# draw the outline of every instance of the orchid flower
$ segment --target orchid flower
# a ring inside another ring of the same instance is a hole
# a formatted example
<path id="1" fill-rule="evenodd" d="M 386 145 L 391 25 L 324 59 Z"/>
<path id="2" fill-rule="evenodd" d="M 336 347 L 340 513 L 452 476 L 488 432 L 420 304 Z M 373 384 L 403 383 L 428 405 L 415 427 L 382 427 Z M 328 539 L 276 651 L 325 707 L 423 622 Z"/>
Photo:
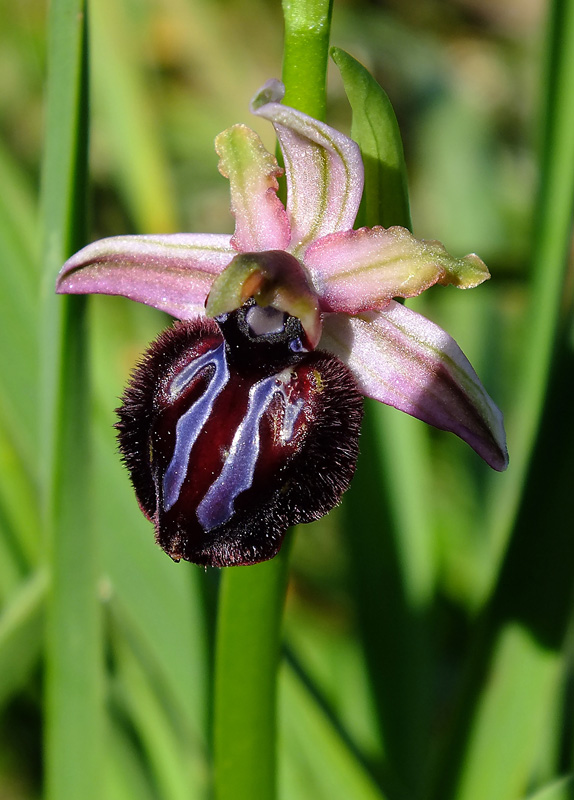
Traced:
<path id="1" fill-rule="evenodd" d="M 215 138 L 220 171 L 230 182 L 235 233 L 119 236 L 92 243 L 68 260 L 58 276 L 57 292 L 118 294 L 165 311 L 180 320 L 158 337 L 136 369 L 119 410 L 119 444 L 143 513 L 154 523 L 157 541 L 173 559 L 218 566 L 254 563 L 276 555 L 288 526 L 320 517 L 338 502 L 352 479 L 357 458 L 363 394 L 461 437 L 495 470 L 506 469 L 507 457 L 502 417 L 456 342 L 435 324 L 394 299 L 414 297 L 434 284 L 475 287 L 490 276 L 479 256 L 452 257 L 439 242 L 418 240 L 404 227 L 353 229 L 363 189 L 363 165 L 357 143 L 325 124 L 281 103 L 285 88 L 277 81 L 268 81 L 252 101 L 251 112 L 273 123 L 284 159 L 287 187 L 286 206 L 277 197 L 278 179 L 284 172 L 251 128 L 237 124 Z"/>

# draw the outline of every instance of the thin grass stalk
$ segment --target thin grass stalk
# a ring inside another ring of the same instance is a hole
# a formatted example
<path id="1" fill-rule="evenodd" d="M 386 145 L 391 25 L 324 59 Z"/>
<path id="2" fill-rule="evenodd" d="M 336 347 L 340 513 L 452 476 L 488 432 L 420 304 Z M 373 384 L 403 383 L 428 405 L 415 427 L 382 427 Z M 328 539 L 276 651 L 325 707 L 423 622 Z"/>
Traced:
<path id="1" fill-rule="evenodd" d="M 41 429 L 43 433 L 43 519 L 50 579 L 47 618 L 45 699 L 45 797 L 49 800 L 101 800 L 102 655 L 100 619 L 96 588 L 97 573 L 94 534 L 90 521 L 90 480 L 88 442 L 88 372 L 86 360 L 86 299 L 54 297 L 54 279 L 64 259 L 85 242 L 85 192 L 87 169 L 87 121 L 88 115 L 86 29 L 86 8 L 83 0 L 53 0 L 50 6 L 45 146 L 43 166 L 42 203 L 44 298 L 44 322 L 42 342 L 42 378 Z"/>
<path id="2" fill-rule="evenodd" d="M 532 277 L 530 306 L 523 350 L 523 368 L 516 394 L 517 402 L 516 418 L 509 432 L 510 469 L 498 483 L 492 517 L 495 543 L 500 553 L 507 542 L 523 496 L 526 475 L 535 444 L 555 356 L 556 343 L 565 321 L 565 296 L 574 204 L 574 95 L 572 91 L 574 76 L 574 6 L 567 0 L 555 0 L 550 4 L 546 43 L 546 55 L 540 121 L 540 177 L 538 194 L 533 212 Z"/>
<path id="3" fill-rule="evenodd" d="M 277 684 L 282 616 L 288 576 L 289 542 L 285 542 L 281 553 L 272 561 L 250 567 L 228 568 L 222 574 L 218 614 L 214 696 L 214 787 L 216 800 L 273 800 L 277 795 Z M 317 118 L 325 119 L 325 89 L 332 0 L 287 0 L 284 4 L 285 36 L 283 79 L 286 86 L 286 103 Z"/>

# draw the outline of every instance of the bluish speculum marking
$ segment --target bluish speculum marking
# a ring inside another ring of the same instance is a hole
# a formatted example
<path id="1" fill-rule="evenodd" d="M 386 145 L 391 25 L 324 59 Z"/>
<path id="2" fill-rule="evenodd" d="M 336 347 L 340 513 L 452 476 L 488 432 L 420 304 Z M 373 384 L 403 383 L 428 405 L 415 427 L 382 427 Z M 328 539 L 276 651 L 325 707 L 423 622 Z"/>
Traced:
<path id="1" fill-rule="evenodd" d="M 285 313 L 271 306 L 262 307 L 255 305 L 248 310 L 246 316 L 246 320 L 253 334 L 256 336 L 283 332 L 285 328 L 285 323 L 287 316 Z"/>
<path id="2" fill-rule="evenodd" d="M 228 456 L 218 477 L 210 487 L 197 509 L 197 517 L 203 528 L 208 531 L 229 521 L 234 513 L 234 504 L 239 494 L 252 486 L 255 471 L 260 452 L 260 434 L 259 430 L 262 417 L 269 408 L 274 397 L 279 394 L 284 398 L 284 415 L 280 443 L 285 444 L 292 438 L 296 422 L 303 406 L 303 399 L 290 403 L 285 389 L 284 374 L 263 379 L 254 384 L 250 390 L 247 410 L 245 416 L 235 433 Z"/>
<path id="3" fill-rule="evenodd" d="M 213 366 L 213 372 L 203 393 L 179 419 L 176 426 L 175 445 L 172 457 L 163 479 L 163 504 L 166 512 L 177 502 L 187 474 L 190 455 L 197 438 L 211 415 L 215 401 L 229 380 L 229 372 L 225 356 L 225 346 L 223 342 L 218 348 L 208 351 L 190 363 L 173 380 L 170 387 L 170 393 L 172 397 L 179 395 L 202 370 Z"/>
<path id="4" fill-rule="evenodd" d="M 288 442 L 293 438 L 295 425 L 303 408 L 304 404 L 303 398 L 300 398 L 292 403 L 286 403 L 285 410 L 280 438 L 282 445 Z"/>

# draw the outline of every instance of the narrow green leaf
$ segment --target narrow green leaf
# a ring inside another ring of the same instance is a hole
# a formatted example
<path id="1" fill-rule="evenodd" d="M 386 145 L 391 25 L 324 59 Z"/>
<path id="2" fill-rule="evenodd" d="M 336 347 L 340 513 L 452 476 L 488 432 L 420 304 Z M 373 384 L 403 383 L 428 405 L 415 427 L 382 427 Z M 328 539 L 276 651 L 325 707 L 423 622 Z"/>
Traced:
<path id="1" fill-rule="evenodd" d="M 549 388 L 547 404 L 515 527 L 496 588 L 482 613 L 469 659 L 469 673 L 459 705 L 459 715 L 443 759 L 441 778 L 434 795 L 438 799 L 473 800 L 487 796 L 492 800 L 503 800 L 521 795 L 526 791 L 540 746 L 540 742 L 550 724 L 549 713 L 556 705 L 561 683 L 564 640 L 571 621 L 574 578 L 574 541 L 564 507 L 564 497 L 568 496 L 574 471 L 574 425 L 562 423 L 569 416 L 574 383 L 574 352 L 566 344 L 556 351 L 556 372 Z"/>
<path id="2" fill-rule="evenodd" d="M 532 274 L 530 301 L 523 345 L 522 369 L 516 393 L 517 402 L 514 417 L 509 419 L 509 448 L 512 468 L 498 481 L 492 515 L 496 546 L 495 556 L 504 550 L 520 503 L 544 405 L 548 384 L 555 362 L 553 352 L 560 337 L 566 336 L 571 306 L 571 286 L 568 274 L 574 206 L 574 97 L 572 90 L 572 76 L 574 72 L 574 6 L 567 0 L 554 0 L 550 5 L 546 49 L 546 67 L 541 124 L 540 184 L 536 204 L 533 211 Z"/>
<path id="3" fill-rule="evenodd" d="M 344 499 L 345 538 L 349 560 L 351 585 L 359 629 L 377 710 L 386 765 L 411 792 L 415 792 L 423 781 L 430 740 L 430 708 L 432 664 L 432 633 L 430 625 L 430 605 L 435 581 L 431 531 L 427 529 L 429 525 L 429 506 L 425 506 L 426 454 L 417 441 L 417 421 L 408 420 L 415 431 L 414 440 L 408 425 L 390 433 L 391 426 L 398 423 L 399 412 L 367 401 L 361 437 L 361 454 L 352 487 Z M 410 458 L 414 470 L 409 474 L 407 470 Z M 422 452 L 422 460 L 417 459 L 417 452 Z"/>
<path id="4" fill-rule="evenodd" d="M 152 784 L 145 760 L 133 739 L 132 732 L 124 729 L 119 721 L 110 721 L 106 736 L 106 772 L 102 800 L 157 800 L 157 795 Z"/>
<path id="5" fill-rule="evenodd" d="M 376 709 L 368 677 L 368 670 L 359 638 L 353 634 L 356 626 L 354 619 L 343 623 L 336 615 L 317 616 L 309 613 L 308 596 L 304 594 L 300 597 L 292 596 L 285 622 L 286 656 L 288 662 L 299 675 L 315 699 L 336 721 L 346 740 L 352 743 L 352 752 L 359 753 L 371 764 L 381 761 L 381 742 L 377 732 Z M 340 512 L 335 512 L 331 518 L 314 525 L 311 531 L 303 533 L 294 545 L 305 550 L 293 553 L 298 567 L 315 557 L 319 568 L 323 572 L 317 580 L 322 581 L 325 572 L 325 558 L 321 546 L 317 547 L 320 528 L 324 528 L 327 541 L 331 539 L 330 545 L 339 551 L 338 558 L 344 554 L 340 553 L 338 524 L 341 518 Z M 326 575 L 325 589 L 329 588 L 329 579 Z"/>
<path id="6" fill-rule="evenodd" d="M 443 760 L 443 774 L 434 796 L 440 798 L 505 800 L 525 793 L 532 773 L 538 740 L 548 725 L 547 712 L 556 705 L 565 635 L 571 622 L 574 579 L 574 544 L 564 498 L 569 497 L 574 471 L 574 427 L 571 421 L 571 398 L 574 391 L 574 354 L 570 337 L 573 303 L 567 275 L 574 196 L 574 101 L 571 90 L 571 77 L 574 72 L 574 6 L 558 0 L 551 5 L 541 182 L 534 237 L 534 275 L 532 304 L 524 347 L 524 374 L 516 394 L 520 407 L 514 442 L 510 439 L 511 465 L 508 478 L 501 482 L 494 523 L 500 550 L 512 533 L 496 584 L 477 630 L 468 679 L 459 707 L 460 713 Z"/>
<path id="7" fill-rule="evenodd" d="M 49 14 L 48 63 L 44 161 L 42 179 L 42 210 L 45 325 L 42 340 L 42 379 L 41 429 L 44 437 L 42 462 L 45 468 L 42 478 L 44 524 L 51 580 L 48 607 L 46 653 L 45 793 L 48 800 L 95 800 L 100 798 L 102 705 L 102 654 L 100 617 L 96 583 L 97 565 L 90 509 L 88 378 L 86 361 L 85 298 L 55 298 L 54 283 L 58 269 L 69 254 L 85 241 L 85 189 L 87 165 L 87 89 L 85 10 L 84 0 L 53 0 Z"/>
<path id="8" fill-rule="evenodd" d="M 191 797 L 202 798 L 205 793 L 207 773 L 201 751 L 195 749 L 173 722 L 154 685 L 136 655 L 129 646 L 126 639 L 117 637 L 114 650 L 117 658 L 118 680 L 113 696 L 123 712 L 128 714 L 140 738 L 162 800 L 187 800 Z M 205 783 L 202 788 L 201 777 Z"/>
<path id="9" fill-rule="evenodd" d="M 156 115 L 150 101 L 151 94 L 144 85 L 140 59 L 133 49 L 133 41 L 127 7 L 113 0 L 98 0 L 92 7 L 92 36 L 94 52 L 98 54 L 93 69 L 97 106 L 104 120 L 110 121 L 105 130 L 109 137 L 109 148 L 119 180 L 119 189 L 139 231 L 169 233 L 178 229 L 174 204 L 174 193 L 170 183 L 168 167 L 160 140 Z"/>
<path id="10" fill-rule="evenodd" d="M 14 555 L 22 569 L 38 563 L 41 556 L 39 511 L 37 503 L 36 483 L 32 465 L 25 463 L 18 446 L 13 437 L 14 427 L 0 423 L 0 474 L 2 478 L 0 482 L 0 516 L 3 534 L 9 538 Z"/>
<path id="11" fill-rule="evenodd" d="M 37 294 L 38 266 L 37 240 L 31 235 L 31 231 L 36 229 L 38 224 L 33 191 L 21 167 L 15 162 L 13 157 L 0 140 L 0 183 L 2 190 L 0 197 L 0 241 L 4 242 L 14 260 L 10 262 L 11 270 L 3 270 L 3 274 L 12 271 L 17 273 L 17 277 L 24 287 L 23 292 L 30 298 Z"/>
<path id="12" fill-rule="evenodd" d="M 0 144 L 0 264 L 0 357 L 0 413 L 4 421 L 17 455 L 30 468 L 38 462 L 36 445 L 38 424 L 37 415 L 38 346 L 39 338 L 38 323 L 39 289 L 37 269 L 38 224 L 34 211 L 32 190 L 9 154 Z"/>
<path id="13" fill-rule="evenodd" d="M 415 790 L 424 777 L 424 760 L 428 753 L 430 721 L 431 640 L 428 615 L 435 584 L 429 442 L 426 427 L 390 408 L 367 402 L 361 442 L 361 458 L 355 479 L 344 506 L 354 590 L 364 647 L 379 715 L 382 735 L 389 764 L 407 786 Z M 362 65 L 339 48 L 331 48 L 331 56 L 339 68 L 352 109 L 352 135 L 361 149 L 365 170 L 365 185 L 360 224 L 411 227 L 404 155 L 396 118 L 387 95 Z"/>
<path id="14" fill-rule="evenodd" d="M 331 55 L 341 74 L 346 92 L 353 112 L 351 136 L 360 146 L 365 172 L 365 187 L 360 215 L 363 223 L 370 226 L 377 224 L 387 227 L 398 225 L 411 229 L 406 170 L 401 136 L 395 114 L 388 96 L 366 69 L 342 49 L 333 46 Z"/>
<path id="15" fill-rule="evenodd" d="M 9 601 L 13 592 L 17 590 L 18 586 L 24 577 L 24 571 L 14 547 L 14 541 L 15 537 L 12 530 L 10 530 L 5 517 L 4 511 L 0 505 L 0 603 L 2 606 Z"/>
<path id="16" fill-rule="evenodd" d="M 391 797 L 380 790 L 372 777 L 350 748 L 326 714 L 317 704 L 311 694 L 289 666 L 285 665 L 282 670 L 281 677 L 282 756 L 282 798 L 289 798 L 289 786 L 298 786 L 295 798 L 328 798 L 332 800 L 384 800 Z"/>
<path id="17" fill-rule="evenodd" d="M 559 656 L 544 647 L 520 627 L 509 624 L 500 634 L 493 655 L 493 667 L 496 671 L 496 679 L 481 698 L 475 715 L 468 745 L 469 755 L 464 761 L 457 789 L 453 797 L 469 800 L 481 800 L 486 797 L 501 800 L 518 796 L 526 786 L 544 733 L 553 723 L 548 717 L 548 709 L 552 707 L 553 695 L 560 686 L 561 665 Z"/>

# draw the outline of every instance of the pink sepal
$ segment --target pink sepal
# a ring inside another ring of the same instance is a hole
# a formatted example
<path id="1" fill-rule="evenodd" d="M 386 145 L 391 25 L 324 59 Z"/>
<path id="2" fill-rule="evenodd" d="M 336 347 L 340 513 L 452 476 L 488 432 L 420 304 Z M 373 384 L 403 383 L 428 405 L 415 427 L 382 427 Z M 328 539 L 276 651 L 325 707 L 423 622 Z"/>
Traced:
<path id="1" fill-rule="evenodd" d="M 166 312 L 179 319 L 188 319 L 204 312 L 205 301 L 213 280 L 229 263 L 235 254 L 229 236 L 213 234 L 170 234 L 166 235 L 112 237 L 94 242 L 77 253 L 66 262 L 59 274 L 56 289 L 58 293 L 79 294 L 94 293 L 123 296 Z"/>
<path id="2" fill-rule="evenodd" d="M 252 113 L 267 119 L 273 123 L 284 158 L 287 182 L 287 211 L 291 226 L 291 240 L 290 251 L 296 253 L 308 243 L 328 233 L 346 230 L 353 226 L 362 196 L 364 170 L 359 148 L 354 141 L 327 125 L 280 102 L 285 92 L 284 85 L 275 79 L 266 83 L 251 102 Z"/>
<path id="3" fill-rule="evenodd" d="M 277 196 L 278 184 L 277 178 L 284 173 L 275 157 L 266 150 L 258 135 L 245 125 L 234 125 L 217 136 L 215 142 L 216 151 L 220 157 L 219 172 L 230 181 L 231 209 L 236 221 L 236 228 L 230 244 L 239 252 L 259 252 L 269 250 L 286 250 L 291 238 L 289 221 L 284 206 Z"/>
<path id="4" fill-rule="evenodd" d="M 482 261 L 474 255 L 457 258 L 451 256 L 440 242 L 416 239 L 407 229 L 397 226 L 386 229 L 378 226 L 328 235 L 310 244 L 302 257 L 321 296 L 321 304 L 324 311 L 355 313 L 366 310 L 382 310 L 392 298 L 416 296 L 436 283 L 459 283 L 459 275 L 472 272 L 475 285 L 488 278 L 489 274 Z"/>
<path id="5" fill-rule="evenodd" d="M 326 315 L 320 347 L 334 353 L 349 366 L 356 378 L 360 391 L 370 397 L 401 410 L 438 428 L 453 432 L 465 441 L 494 469 L 502 472 L 508 465 L 505 433 L 501 413 L 487 393 L 469 362 L 453 339 L 438 326 L 421 315 L 392 300 L 386 311 L 366 313 L 354 317 L 340 315 Z"/>

